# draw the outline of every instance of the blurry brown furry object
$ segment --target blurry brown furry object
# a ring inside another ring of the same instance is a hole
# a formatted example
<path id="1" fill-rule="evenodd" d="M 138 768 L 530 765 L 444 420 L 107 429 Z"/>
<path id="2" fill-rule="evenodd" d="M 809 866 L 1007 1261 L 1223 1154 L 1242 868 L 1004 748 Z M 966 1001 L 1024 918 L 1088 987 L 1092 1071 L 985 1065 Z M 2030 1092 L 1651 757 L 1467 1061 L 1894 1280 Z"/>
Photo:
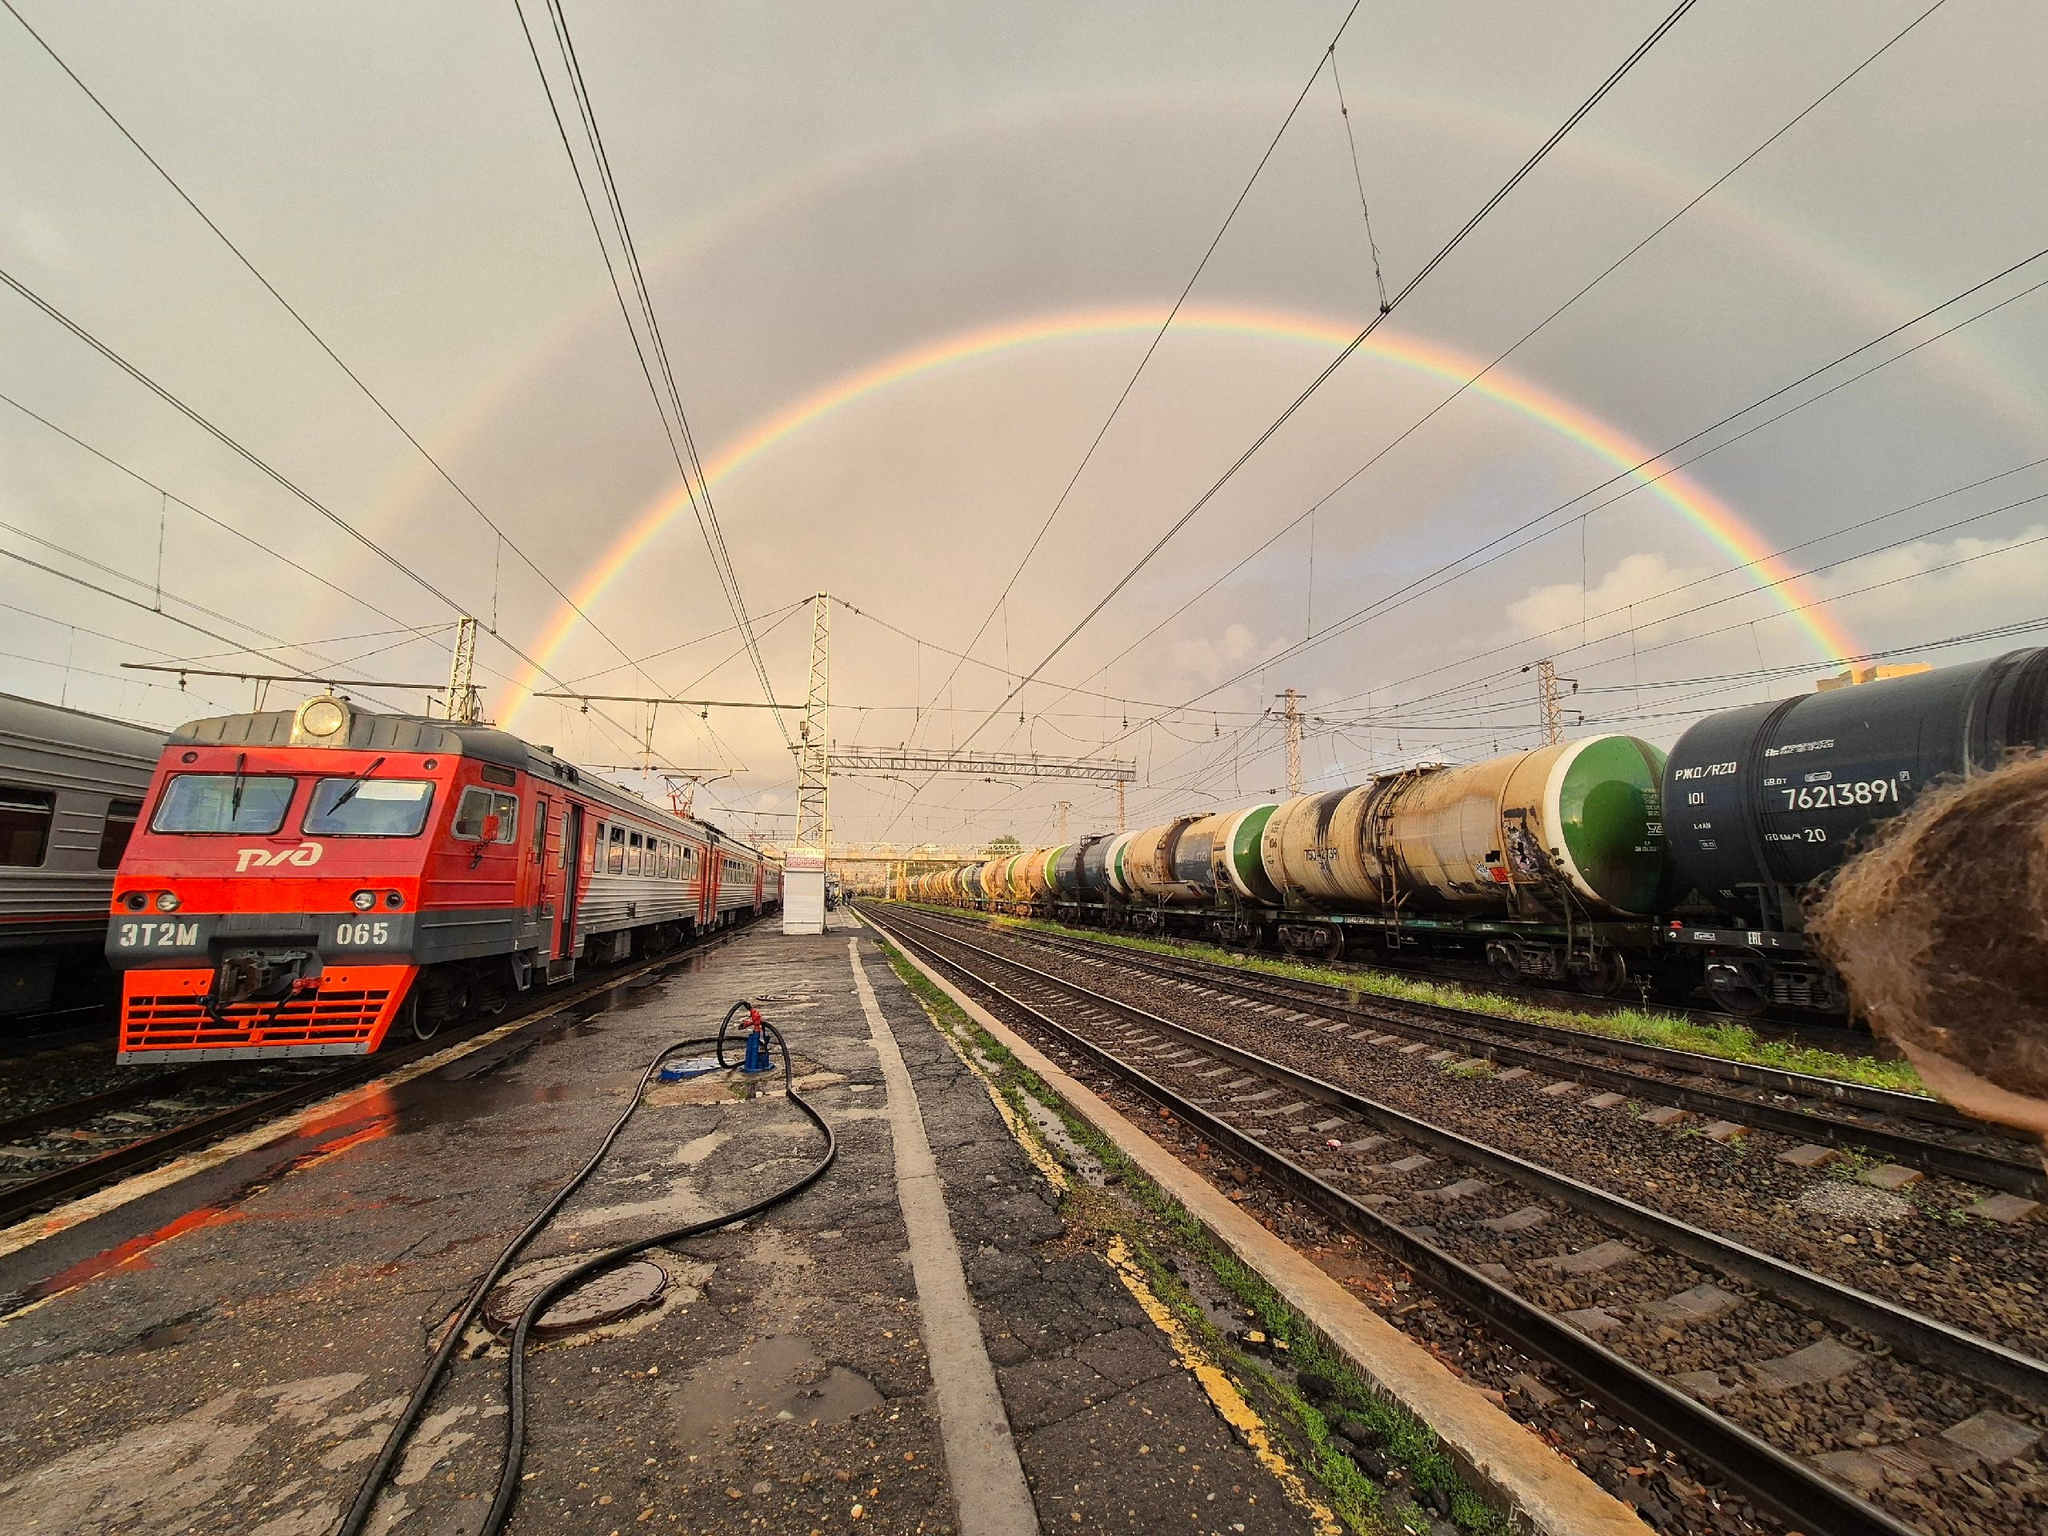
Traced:
<path id="1" fill-rule="evenodd" d="M 1854 1006 L 1912 1055 L 1936 1054 L 2013 1093 L 2048 1100 L 2048 757 L 2029 755 L 1955 785 L 1931 790 L 1885 828 L 1880 842 L 1845 866 L 1820 903 L 1809 925 L 1810 936 L 1846 977 Z"/>

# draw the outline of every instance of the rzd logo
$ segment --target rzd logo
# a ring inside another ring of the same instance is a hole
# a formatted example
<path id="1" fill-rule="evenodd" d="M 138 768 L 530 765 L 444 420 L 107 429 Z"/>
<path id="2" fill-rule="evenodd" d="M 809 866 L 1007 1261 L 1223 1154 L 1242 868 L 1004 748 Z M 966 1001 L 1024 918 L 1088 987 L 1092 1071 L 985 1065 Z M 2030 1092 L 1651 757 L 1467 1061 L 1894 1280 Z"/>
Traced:
<path id="1" fill-rule="evenodd" d="M 288 863 L 297 866 L 310 866 L 319 862 L 324 850 L 321 844 L 305 842 L 295 848 L 273 851 L 260 848 L 242 848 L 237 850 L 238 860 L 236 870 L 238 874 L 255 867 L 274 867 Z"/>

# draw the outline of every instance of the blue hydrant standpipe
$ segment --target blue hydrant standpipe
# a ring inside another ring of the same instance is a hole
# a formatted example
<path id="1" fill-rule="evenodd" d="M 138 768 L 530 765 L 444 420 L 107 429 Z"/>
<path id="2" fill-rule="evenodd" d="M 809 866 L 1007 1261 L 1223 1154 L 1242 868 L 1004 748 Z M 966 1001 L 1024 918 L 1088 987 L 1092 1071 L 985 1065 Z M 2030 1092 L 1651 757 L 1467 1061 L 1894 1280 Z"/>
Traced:
<path id="1" fill-rule="evenodd" d="M 746 1015 L 745 1027 L 747 1034 L 745 1053 L 739 1069 L 742 1073 L 757 1074 L 773 1070 L 774 1062 L 769 1047 L 769 1036 L 772 1032 L 779 1042 L 781 1036 L 766 1022 L 758 1007 L 743 999 L 730 1006 L 720 1026 L 716 1053 L 719 1066 L 730 1069 L 734 1065 L 725 1058 L 725 1044 L 735 1019 L 744 1011 Z"/>

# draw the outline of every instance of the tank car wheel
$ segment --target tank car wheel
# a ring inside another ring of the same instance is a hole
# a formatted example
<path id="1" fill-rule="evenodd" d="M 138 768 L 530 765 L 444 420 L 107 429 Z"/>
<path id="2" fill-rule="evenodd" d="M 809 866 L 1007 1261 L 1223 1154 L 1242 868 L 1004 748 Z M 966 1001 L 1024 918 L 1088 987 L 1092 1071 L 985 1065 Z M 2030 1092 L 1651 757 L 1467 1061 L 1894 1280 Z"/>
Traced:
<path id="1" fill-rule="evenodd" d="M 1319 952 L 1322 959 L 1326 962 L 1334 964 L 1342 960 L 1346 949 L 1346 934 L 1339 928 Z"/>
<path id="2" fill-rule="evenodd" d="M 1490 964 L 1493 973 L 1500 982 L 1510 984 L 1518 983 L 1522 979 L 1512 953 L 1502 949 L 1491 957 Z"/>
<path id="3" fill-rule="evenodd" d="M 1629 974 L 1625 958 L 1617 950 L 1601 949 L 1594 952 L 1592 965 L 1588 969 L 1573 973 L 1573 982 L 1578 990 L 1591 996 L 1610 997 L 1619 994 L 1626 984 Z"/>
<path id="4" fill-rule="evenodd" d="M 1769 999 L 1752 979 L 1732 966 L 1715 965 L 1708 968 L 1707 990 L 1713 1002 L 1725 1011 L 1738 1017 L 1753 1018 L 1763 1015 L 1769 1007 Z"/>

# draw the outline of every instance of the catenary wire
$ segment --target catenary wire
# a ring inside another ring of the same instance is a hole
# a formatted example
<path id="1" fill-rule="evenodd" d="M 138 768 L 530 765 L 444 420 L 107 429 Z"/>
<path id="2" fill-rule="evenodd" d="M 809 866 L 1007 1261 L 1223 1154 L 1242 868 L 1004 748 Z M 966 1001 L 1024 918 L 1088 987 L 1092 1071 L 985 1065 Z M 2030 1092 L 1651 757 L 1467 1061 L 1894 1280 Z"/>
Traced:
<path id="1" fill-rule="evenodd" d="M 580 161 L 574 153 L 555 93 L 519 0 L 512 2 L 607 271 L 641 369 L 723 593 L 737 625 L 748 640 L 750 658 L 765 700 L 774 705 L 774 694 L 712 504 L 709 481 L 704 479 L 666 354 L 624 209 L 612 180 L 600 130 L 588 97 L 565 20 L 554 0 L 545 1 L 569 78 L 572 96 L 588 143 L 648 332 L 645 346 L 633 320 L 612 254 L 599 223 Z M 648 356 L 652 349 L 669 389 L 668 403 Z M 780 709 L 771 710 L 786 743 L 791 739 Z M 671 404 L 677 416 L 673 426 L 668 418 Z"/>
<path id="2" fill-rule="evenodd" d="M 1099 615 L 1204 508 L 1323 385 L 1456 250 L 1465 240 L 1612 90 L 1693 7 L 1697 0 L 1684 0 L 1664 18 L 1469 219 L 1391 298 L 1386 308 L 1375 315 L 1202 494 L 1111 587 L 965 739 L 969 742 L 996 717 Z"/>
<path id="3" fill-rule="evenodd" d="M 1100 670 L 1105 672 L 1310 518 L 1389 455 L 1394 450 L 1572 308 L 1877 61 L 1947 2 L 1937 0 L 1758 144 L 1510 344 L 1284 526 L 1120 650 Z"/>
<path id="4" fill-rule="evenodd" d="M 1363 0 L 1353 0 L 1326 48 L 1261 155 L 1140 358 L 1034 536 L 945 680 L 930 695 L 935 703 L 958 674 L 959 665 L 969 657 L 1017 583 L 1072 494 L 1257 183 L 1326 65 L 1333 64 L 1334 50 L 1357 13 Z"/>
<path id="5" fill-rule="evenodd" d="M 1551 507 L 1499 535 L 1405 583 L 1333 623 L 1305 641 L 1293 644 L 1172 707 L 1181 711 L 1278 663 L 1300 654 L 1406 600 L 1420 588 L 1539 526 L 1602 490 L 1642 473 L 1651 465 L 1905 331 L 1924 320 L 2048 256 L 2045 247 L 1892 328 L 1771 391 L 1569 499 Z M 1965 325 L 2013 301 L 2009 299 L 1961 323 Z M 1773 422 L 1793 413 L 1797 406 L 1772 416 Z"/>
<path id="6" fill-rule="evenodd" d="M 627 654 L 526 551 L 472 496 L 444 465 L 256 265 L 246 253 L 192 197 L 184 187 L 40 33 L 21 14 L 12 0 L 0 0 L 16 21 L 180 199 L 371 404 L 469 508 L 486 524 L 503 546 L 510 549 L 584 623 L 623 657 Z"/>

